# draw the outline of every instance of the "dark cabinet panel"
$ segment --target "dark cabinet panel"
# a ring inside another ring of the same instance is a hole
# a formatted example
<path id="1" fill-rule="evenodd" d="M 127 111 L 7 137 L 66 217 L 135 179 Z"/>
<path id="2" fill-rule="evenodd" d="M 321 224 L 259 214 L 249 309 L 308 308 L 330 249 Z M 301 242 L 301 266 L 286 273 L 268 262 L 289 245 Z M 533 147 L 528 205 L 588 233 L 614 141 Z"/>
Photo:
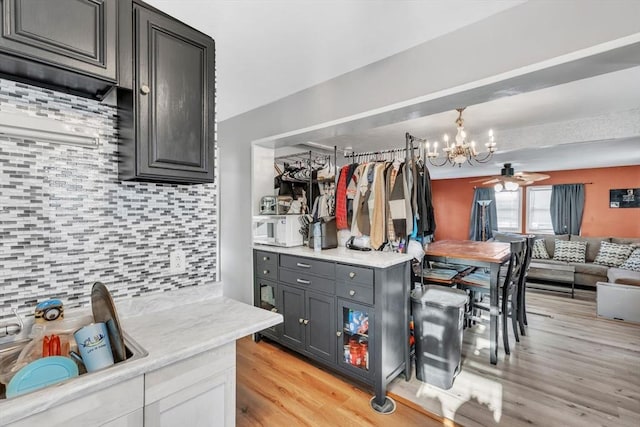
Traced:
<path id="1" fill-rule="evenodd" d="M 122 179 L 191 183 L 214 182 L 214 88 L 215 46 L 211 38 L 171 18 L 138 5 L 134 5 L 134 73 L 133 92 L 130 99 L 119 95 L 119 106 L 123 109 L 130 108 L 129 101 L 134 103 L 132 123 L 135 129 L 131 134 L 132 141 L 123 140 L 123 166 L 120 174 Z"/>
<path id="2" fill-rule="evenodd" d="M 295 348 L 304 349 L 305 343 L 305 326 L 304 322 L 305 318 L 305 300 L 304 291 L 290 286 L 280 284 L 279 289 L 279 299 L 284 320 L 282 327 L 282 341 L 287 344 Z"/>
<path id="3" fill-rule="evenodd" d="M 37 84 L 41 83 L 47 86 L 58 86 L 64 90 L 97 96 L 102 94 L 92 92 L 104 90 L 117 82 L 117 31 L 118 27 L 117 0 L 57 0 L 53 1 L 31 0 L 0 0 L 2 7 L 0 46 L 0 72 Z"/>
<path id="4" fill-rule="evenodd" d="M 336 327 L 335 304 L 335 297 L 323 295 L 312 292 L 306 292 L 305 304 L 306 306 L 306 327 L 305 331 L 306 337 L 306 349 L 311 353 L 318 357 L 334 363 L 336 359 Z"/>

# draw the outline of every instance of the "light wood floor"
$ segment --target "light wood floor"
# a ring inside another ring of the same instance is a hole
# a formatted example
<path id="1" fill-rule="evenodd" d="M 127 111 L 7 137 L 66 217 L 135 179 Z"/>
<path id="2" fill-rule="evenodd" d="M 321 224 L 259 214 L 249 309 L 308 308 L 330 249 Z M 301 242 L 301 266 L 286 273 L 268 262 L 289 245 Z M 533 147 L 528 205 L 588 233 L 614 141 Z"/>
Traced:
<path id="1" fill-rule="evenodd" d="M 573 301 L 569 296 L 545 291 L 528 291 L 528 334 L 516 345 L 511 335 L 512 355 L 506 357 L 500 343 L 498 366 L 491 366 L 488 361 L 488 332 L 482 324 L 465 331 L 464 337 L 462 370 L 451 390 L 444 391 L 420 382 L 414 378 L 409 382 L 397 378 L 389 387 L 389 393 L 411 401 L 433 413 L 444 416 L 466 426 L 489 426 L 493 425 L 514 426 L 640 426 L 640 325 L 596 318 L 595 292 L 579 291 Z"/>
<path id="2" fill-rule="evenodd" d="M 238 427 L 254 426 L 277 427 L 316 426 L 320 427 L 375 426 L 401 427 L 420 426 L 440 426 L 444 424 L 402 404 L 398 404 L 395 413 L 387 415 L 376 414 L 369 406 L 371 392 L 356 386 L 310 363 L 305 359 L 275 344 L 264 341 L 256 343 L 248 337 L 237 341 L 237 382 L 236 423 Z"/>
<path id="3" fill-rule="evenodd" d="M 304 359 L 277 346 L 266 342 L 255 343 L 248 338 L 238 341 L 237 426 L 434 426 L 443 424 L 409 408 L 414 407 L 455 420 L 456 424 L 467 426 L 640 426 L 640 325 L 596 318 L 595 292 L 578 291 L 574 300 L 566 295 L 541 291 L 528 291 L 529 322 L 528 333 L 517 345 L 511 336 L 512 356 L 505 356 L 500 344 L 498 366 L 489 365 L 487 332 L 481 324 L 464 332 L 463 367 L 451 390 L 444 391 L 413 379 L 407 383 L 401 376 L 393 381 L 388 392 L 399 403 L 397 412 L 389 416 L 376 414 L 368 406 L 371 393 L 309 363 Z"/>

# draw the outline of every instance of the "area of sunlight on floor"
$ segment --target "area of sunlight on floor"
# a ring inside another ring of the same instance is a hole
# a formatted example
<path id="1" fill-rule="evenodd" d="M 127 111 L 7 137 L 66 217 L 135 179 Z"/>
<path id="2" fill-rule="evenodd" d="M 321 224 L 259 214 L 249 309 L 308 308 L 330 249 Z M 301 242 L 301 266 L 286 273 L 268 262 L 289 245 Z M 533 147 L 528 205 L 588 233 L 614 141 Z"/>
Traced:
<path id="1" fill-rule="evenodd" d="M 455 420 L 455 414 L 460 406 L 467 402 L 474 400 L 483 405 L 491 412 L 496 423 L 500 422 L 502 415 L 502 406 L 503 390 L 502 386 L 499 382 L 477 375 L 466 370 L 462 369 L 455 379 L 452 388 L 445 390 L 423 382 L 416 393 L 416 397 L 421 398 L 426 398 L 439 401 L 442 409 L 441 414 L 448 419 Z M 472 348 L 475 355 L 479 355 L 482 350 L 489 348 L 490 344 L 489 339 L 482 337 L 475 337 Z M 487 327 L 484 325 L 477 325 L 473 327 L 478 329 L 480 333 Z"/>

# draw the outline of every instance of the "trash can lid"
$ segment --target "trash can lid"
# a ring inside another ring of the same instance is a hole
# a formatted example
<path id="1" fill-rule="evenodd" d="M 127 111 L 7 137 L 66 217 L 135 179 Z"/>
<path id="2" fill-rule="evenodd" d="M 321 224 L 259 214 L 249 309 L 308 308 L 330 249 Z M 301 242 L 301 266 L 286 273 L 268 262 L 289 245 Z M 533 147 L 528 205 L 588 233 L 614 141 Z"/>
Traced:
<path id="1" fill-rule="evenodd" d="M 465 291 L 436 285 L 424 285 L 423 290 L 419 289 L 416 289 L 411 292 L 411 300 L 423 304 L 436 305 L 444 307 L 462 307 L 467 303 L 468 297 Z"/>

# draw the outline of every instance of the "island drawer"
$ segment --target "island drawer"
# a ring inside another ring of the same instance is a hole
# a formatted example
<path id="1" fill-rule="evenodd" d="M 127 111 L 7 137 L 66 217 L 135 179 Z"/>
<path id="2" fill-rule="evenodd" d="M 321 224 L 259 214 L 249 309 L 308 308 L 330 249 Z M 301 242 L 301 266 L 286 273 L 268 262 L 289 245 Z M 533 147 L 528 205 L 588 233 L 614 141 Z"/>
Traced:
<path id="1" fill-rule="evenodd" d="M 359 302 L 370 305 L 373 305 L 374 297 L 374 291 L 373 286 L 365 286 L 353 283 L 337 282 L 336 287 L 336 295 L 341 298 L 345 299 Z"/>
<path id="2" fill-rule="evenodd" d="M 326 277 L 331 279 L 335 279 L 335 264 L 331 262 L 322 261 L 309 258 L 305 258 L 287 255 L 281 255 L 280 260 L 280 266 L 289 269 L 306 274 L 312 274 Z"/>
<path id="3" fill-rule="evenodd" d="M 315 290 L 322 292 L 334 294 L 335 290 L 335 283 L 334 279 L 325 278 L 303 273 L 302 272 L 285 269 L 280 269 L 280 281 L 285 283 L 303 287 L 306 289 Z"/>
<path id="4" fill-rule="evenodd" d="M 277 261 L 278 255 L 270 252 L 257 251 L 255 252 L 256 260 L 256 269 L 255 274 L 260 277 L 273 280 L 277 280 Z"/>
<path id="5" fill-rule="evenodd" d="M 366 285 L 373 286 L 373 281 L 374 277 L 373 270 L 369 268 L 357 267 L 348 265 L 340 264 L 336 264 L 336 280 L 347 283 L 357 283 L 362 285 Z"/>

